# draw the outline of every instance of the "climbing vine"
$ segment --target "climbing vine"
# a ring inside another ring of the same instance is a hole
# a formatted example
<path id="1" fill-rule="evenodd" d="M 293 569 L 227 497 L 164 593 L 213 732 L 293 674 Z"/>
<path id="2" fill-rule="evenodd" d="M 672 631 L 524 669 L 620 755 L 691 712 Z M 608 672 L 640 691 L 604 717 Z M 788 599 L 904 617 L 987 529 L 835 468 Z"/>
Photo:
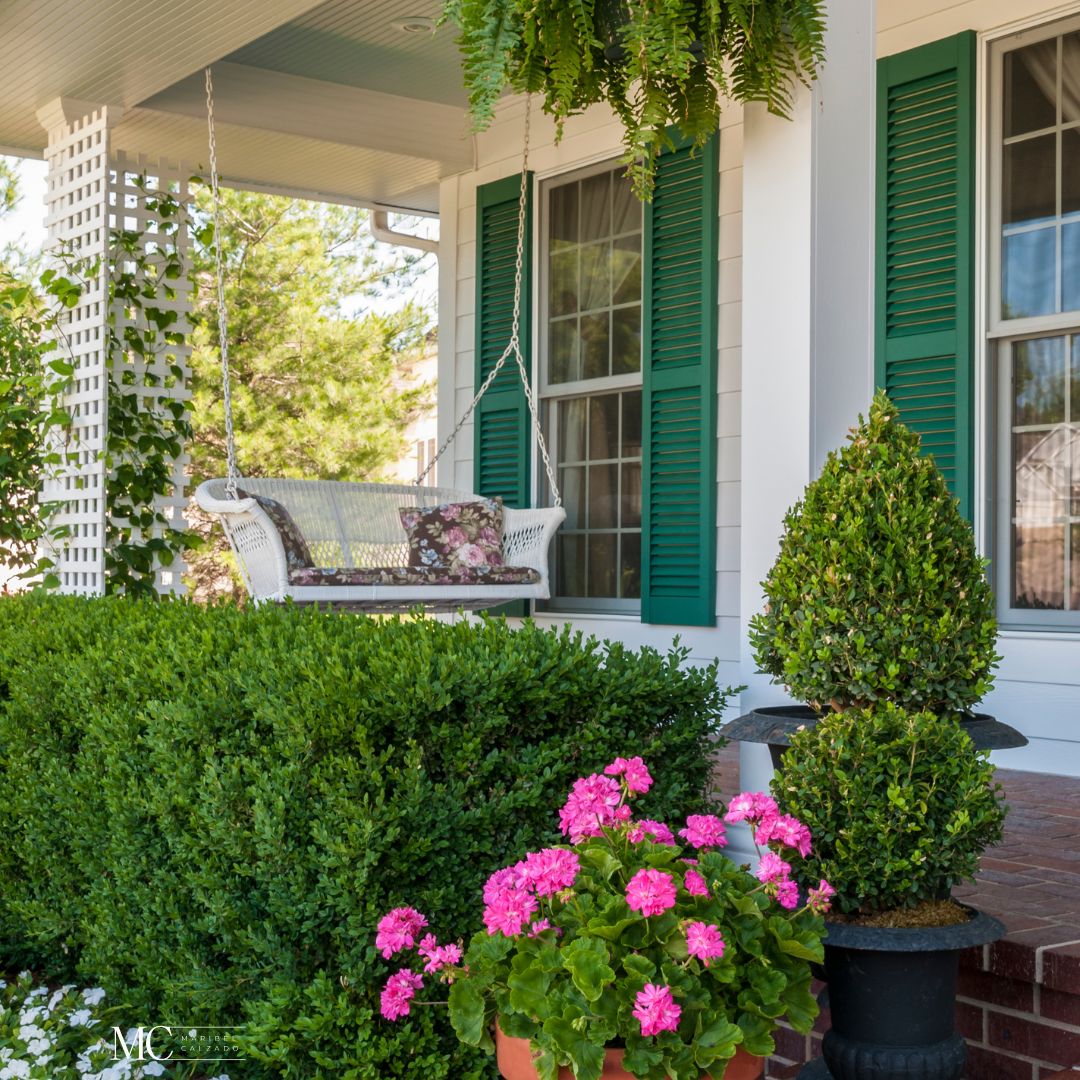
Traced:
<path id="1" fill-rule="evenodd" d="M 76 277 L 50 269 L 40 276 L 40 292 L 8 271 L 0 271 L 0 566 L 18 580 L 34 580 L 49 588 L 59 584 L 48 549 L 66 538 L 67 530 L 52 521 L 59 504 L 43 502 L 39 497 L 44 482 L 66 464 L 70 415 L 63 405 L 63 397 L 76 370 L 66 351 L 67 340 L 63 332 L 64 314 L 78 303 L 83 287 Z"/>
<path id="2" fill-rule="evenodd" d="M 189 333 L 173 303 L 189 270 L 184 261 L 182 231 L 193 227 L 187 207 L 173 194 L 152 188 L 144 175 L 136 180 L 139 196 L 157 224 L 151 235 L 136 229 L 115 228 L 110 233 L 108 344 L 110 380 L 107 411 L 106 462 L 106 592 L 146 597 L 156 597 L 156 569 L 168 566 L 198 542 L 193 532 L 175 527 L 162 506 L 175 489 L 175 465 L 192 433 L 189 401 L 185 399 L 187 373 L 180 360 Z"/>

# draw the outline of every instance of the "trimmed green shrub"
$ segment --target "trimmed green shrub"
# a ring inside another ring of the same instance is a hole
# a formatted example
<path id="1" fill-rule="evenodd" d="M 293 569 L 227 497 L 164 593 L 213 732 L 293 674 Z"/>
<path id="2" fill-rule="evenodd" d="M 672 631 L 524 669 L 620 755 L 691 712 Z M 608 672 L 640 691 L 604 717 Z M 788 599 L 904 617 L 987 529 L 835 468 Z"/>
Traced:
<path id="1" fill-rule="evenodd" d="M 458 1044 L 443 1009 L 418 1009 L 404 1026 L 377 1024 L 379 987 L 392 969 L 374 950 L 375 925 L 385 910 L 407 901 L 436 914 L 439 937 L 476 928 L 482 881 L 517 853 L 558 839 L 554 813 L 575 778 L 625 753 L 658 763 L 659 781 L 643 800 L 651 817 L 674 819 L 703 807 L 712 739 L 725 699 L 714 670 L 683 667 L 684 650 L 664 655 L 498 621 L 373 620 L 284 608 L 243 611 L 170 603 L 17 596 L 0 602 L 0 874 L 0 950 L 6 963 L 94 982 L 131 1008 L 133 1022 L 248 1023 L 247 1065 L 228 1072 L 237 1077 L 472 1078 L 491 1075 L 487 1058 Z"/>
<path id="2" fill-rule="evenodd" d="M 919 454 L 919 437 L 897 419 L 897 411 L 882 391 L 843 448 L 830 454 L 821 473 L 785 517 L 779 555 L 764 584 L 767 608 L 750 621 L 750 638 L 760 669 L 788 688 L 792 696 L 819 709 L 861 707 L 888 700 L 904 708 L 954 714 L 965 713 L 989 691 L 997 662 L 994 599 L 970 529 L 934 460 Z"/>
<path id="3" fill-rule="evenodd" d="M 983 849 L 1001 840 L 1005 809 L 987 752 L 977 751 L 961 725 L 926 712 L 914 714 L 887 704 L 879 709 L 828 714 L 814 727 L 795 733 L 772 782 L 772 791 L 782 811 L 795 816 L 811 830 L 813 851 L 800 865 L 799 874 L 809 884 L 825 878 L 837 891 L 835 906 L 845 912 L 891 911 L 946 897 L 955 884 L 974 878 Z"/>

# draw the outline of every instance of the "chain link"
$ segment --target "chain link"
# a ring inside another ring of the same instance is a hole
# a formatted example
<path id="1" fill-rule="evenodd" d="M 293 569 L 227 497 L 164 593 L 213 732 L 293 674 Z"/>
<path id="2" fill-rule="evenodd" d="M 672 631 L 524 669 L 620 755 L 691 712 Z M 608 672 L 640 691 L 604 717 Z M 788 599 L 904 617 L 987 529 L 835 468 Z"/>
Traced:
<path id="1" fill-rule="evenodd" d="M 414 483 L 421 485 L 445 451 L 469 420 L 483 396 L 500 373 L 510 357 L 514 357 L 524 391 L 539 452 L 543 462 L 554 506 L 559 507 L 562 501 L 555 473 L 543 433 L 536 399 L 521 347 L 520 336 L 521 300 L 528 195 L 528 169 L 531 115 L 531 95 L 527 95 L 525 105 L 524 142 L 519 199 L 512 326 L 510 339 L 500 358 L 484 380 L 471 402 L 456 425 L 427 466 Z"/>
<path id="2" fill-rule="evenodd" d="M 227 459 L 226 478 L 226 491 L 229 497 L 236 500 L 238 481 L 241 477 L 237 461 L 228 352 L 228 326 L 225 295 L 224 271 L 219 226 L 220 194 L 219 187 L 212 76 L 209 65 L 205 70 L 205 76 L 209 145 L 209 167 L 212 196 L 212 214 L 218 308 L 218 319 Z"/>

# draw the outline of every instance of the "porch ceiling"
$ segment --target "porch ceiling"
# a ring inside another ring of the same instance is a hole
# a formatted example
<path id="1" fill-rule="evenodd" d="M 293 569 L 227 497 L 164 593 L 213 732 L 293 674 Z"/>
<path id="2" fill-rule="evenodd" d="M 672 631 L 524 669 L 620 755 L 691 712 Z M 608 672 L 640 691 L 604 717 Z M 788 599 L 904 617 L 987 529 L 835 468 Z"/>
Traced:
<path id="1" fill-rule="evenodd" d="M 0 37 L 0 150 L 38 155 L 47 139 L 35 113 L 58 96 L 123 108 L 111 140 L 126 153 L 168 158 L 202 170 L 207 159 L 203 65 L 214 62 L 220 172 L 227 183 L 366 204 L 436 212 L 439 177 L 472 167 L 474 149 L 467 122 L 458 55 L 450 27 L 434 33 L 405 33 L 396 25 L 403 17 L 438 17 L 439 0 L 330 0 L 187 0 L 180 4 L 153 5 L 127 0 L 0 0 L 4 29 Z"/>

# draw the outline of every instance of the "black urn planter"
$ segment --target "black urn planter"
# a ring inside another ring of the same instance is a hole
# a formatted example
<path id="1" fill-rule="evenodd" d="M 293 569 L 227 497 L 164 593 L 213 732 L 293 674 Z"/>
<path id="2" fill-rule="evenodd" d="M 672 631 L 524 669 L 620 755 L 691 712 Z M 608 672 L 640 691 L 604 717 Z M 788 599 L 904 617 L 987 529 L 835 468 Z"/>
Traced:
<path id="1" fill-rule="evenodd" d="M 778 767 L 780 758 L 790 743 L 791 735 L 802 728 L 815 726 L 820 718 L 818 713 L 806 706 L 781 706 L 755 709 L 735 719 L 722 730 L 721 734 L 728 740 L 768 744 L 774 767 Z M 1027 745 L 1028 741 L 1019 731 L 987 714 L 975 713 L 961 719 L 961 724 L 968 733 L 977 749 L 994 750 L 1016 748 Z"/>
<path id="2" fill-rule="evenodd" d="M 1006 932 L 998 920 L 969 908 L 972 917 L 962 925 L 923 929 L 876 928 L 828 922 L 825 949 L 825 965 L 832 1027 L 823 1035 L 823 1059 L 811 1063 L 800 1074 L 800 1080 L 818 1080 L 960 1080 L 966 1056 L 964 1040 L 955 1030 L 954 1013 L 960 951 L 996 940 Z"/>

